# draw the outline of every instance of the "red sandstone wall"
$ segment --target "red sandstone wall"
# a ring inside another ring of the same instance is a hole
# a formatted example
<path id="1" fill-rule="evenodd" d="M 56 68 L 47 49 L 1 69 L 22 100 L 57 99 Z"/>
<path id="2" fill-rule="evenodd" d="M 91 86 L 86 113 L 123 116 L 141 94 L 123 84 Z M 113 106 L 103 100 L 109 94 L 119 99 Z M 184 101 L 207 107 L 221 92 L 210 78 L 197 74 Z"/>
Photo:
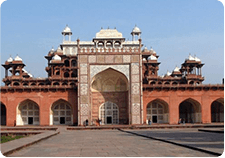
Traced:
<path id="1" fill-rule="evenodd" d="M 29 92 L 23 91 L 25 92 L 6 92 L 8 93 L 1 92 L 1 101 L 6 107 L 6 113 L 7 117 L 6 124 L 8 126 L 13 126 L 16 119 L 16 110 L 18 105 L 22 102 L 28 99 L 33 101 L 37 103 L 39 106 L 39 112 L 40 114 L 39 119 L 40 125 L 49 125 L 50 113 L 50 109 L 53 103 L 61 99 L 62 99 L 69 102 L 69 103 L 72 107 L 73 113 L 73 123 L 77 123 L 78 121 L 77 112 L 78 114 L 77 101 L 77 92 L 72 91 L 68 91 L 60 92 L 62 91 L 48 92 L 36 92 L 38 91 Z"/>
<path id="2" fill-rule="evenodd" d="M 179 119 L 179 107 L 180 103 L 190 98 L 198 102 L 201 106 L 202 119 L 202 123 L 211 123 L 211 106 L 212 102 L 218 99 L 224 99 L 224 91 L 222 90 L 206 90 L 208 91 L 202 90 L 195 90 L 193 91 L 189 90 L 181 91 L 183 90 L 171 91 L 160 91 L 154 90 L 156 91 L 144 91 L 143 94 L 143 118 L 145 123 L 146 114 L 146 110 L 147 104 L 156 99 L 159 99 L 163 101 L 168 104 L 169 112 L 169 123 L 172 124 L 177 124 Z"/>
<path id="3" fill-rule="evenodd" d="M 99 107 L 104 103 L 107 101 L 113 102 L 114 103 L 118 105 L 119 109 L 119 123 L 121 124 L 128 123 L 129 119 L 128 110 L 128 92 L 92 92 L 92 119 L 93 121 L 98 119 L 99 117 Z"/>

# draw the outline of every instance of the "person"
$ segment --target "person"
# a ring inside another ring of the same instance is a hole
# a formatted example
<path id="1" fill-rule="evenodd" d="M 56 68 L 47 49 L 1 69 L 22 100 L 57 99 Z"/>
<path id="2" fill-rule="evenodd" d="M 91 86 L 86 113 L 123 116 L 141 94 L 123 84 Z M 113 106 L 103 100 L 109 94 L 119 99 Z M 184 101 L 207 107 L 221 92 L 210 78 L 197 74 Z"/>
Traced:
<path id="1" fill-rule="evenodd" d="M 149 119 L 148 122 L 149 125 L 151 125 L 151 119 Z"/>
<path id="2" fill-rule="evenodd" d="M 183 124 L 185 124 L 185 117 L 183 120 Z"/>
<path id="3" fill-rule="evenodd" d="M 179 118 L 178 124 L 181 124 L 182 120 L 183 119 Z"/>

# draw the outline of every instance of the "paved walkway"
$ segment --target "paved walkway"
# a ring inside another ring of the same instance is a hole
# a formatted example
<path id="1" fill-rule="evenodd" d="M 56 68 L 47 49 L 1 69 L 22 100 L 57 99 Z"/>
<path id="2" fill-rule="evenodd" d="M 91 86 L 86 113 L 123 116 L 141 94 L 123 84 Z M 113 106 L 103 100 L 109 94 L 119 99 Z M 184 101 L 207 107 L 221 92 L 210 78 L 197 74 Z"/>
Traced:
<path id="1" fill-rule="evenodd" d="M 67 131 L 65 127 L 59 127 L 60 134 L 49 138 L 38 143 L 15 152 L 8 156 L 12 156 L 21 157 L 19 156 L 28 157 L 37 157 L 35 156 L 51 157 L 55 156 L 60 157 L 71 156 L 75 157 L 79 156 L 86 157 L 103 157 L 107 156 L 120 157 L 130 156 L 134 157 L 138 156 L 157 157 L 177 156 L 181 157 L 185 156 L 196 157 L 201 157 L 214 156 L 212 155 L 197 151 L 166 143 L 146 138 L 141 137 L 126 133 L 116 130 L 89 130 L 79 131 L 69 130 Z"/>
<path id="2" fill-rule="evenodd" d="M 204 150 L 215 153 L 222 154 L 224 150 L 224 136 L 223 129 L 221 128 L 208 128 L 204 129 L 201 129 L 205 131 L 202 131 L 198 129 L 167 129 L 141 130 L 124 130 L 134 133 L 138 133 L 136 134 L 147 136 L 151 138 L 155 138 L 158 140 L 164 140 L 178 144 L 184 145 L 192 148 L 193 147 L 197 149 Z M 208 132 L 203 132 L 206 131 Z"/>

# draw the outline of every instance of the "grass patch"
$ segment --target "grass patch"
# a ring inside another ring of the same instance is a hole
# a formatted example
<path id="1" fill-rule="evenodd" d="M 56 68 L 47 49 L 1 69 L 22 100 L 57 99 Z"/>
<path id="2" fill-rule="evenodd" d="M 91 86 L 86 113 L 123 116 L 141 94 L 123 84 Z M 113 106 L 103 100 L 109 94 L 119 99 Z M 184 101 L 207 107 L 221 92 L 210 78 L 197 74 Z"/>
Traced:
<path id="1" fill-rule="evenodd" d="M 0 143 L 3 143 L 13 140 L 25 137 L 26 136 L 18 135 L 9 135 L 7 136 L 1 136 L 1 142 Z"/>

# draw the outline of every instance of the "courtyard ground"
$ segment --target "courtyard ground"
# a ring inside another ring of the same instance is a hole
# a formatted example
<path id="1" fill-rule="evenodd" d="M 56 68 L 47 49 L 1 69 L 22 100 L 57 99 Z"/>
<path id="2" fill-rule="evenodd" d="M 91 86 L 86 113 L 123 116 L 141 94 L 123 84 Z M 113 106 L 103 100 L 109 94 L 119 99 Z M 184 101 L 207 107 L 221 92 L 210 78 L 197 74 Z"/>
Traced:
<path id="1" fill-rule="evenodd" d="M 122 130 L 124 131 L 116 130 L 66 130 L 67 126 L 62 126 L 58 129 L 60 133 L 47 139 L 41 141 L 37 143 L 14 152 L 7 156 L 24 157 L 32 157 L 41 156 L 45 157 L 54 156 L 60 157 L 71 156 L 75 157 L 79 156 L 86 157 L 103 157 L 107 156 L 120 157 L 130 156 L 134 157 L 138 156 L 153 157 L 165 157 L 169 156 L 178 157 L 186 156 L 193 157 L 204 157 L 215 156 L 215 155 L 195 150 L 165 142 L 158 140 L 151 139 L 146 137 L 139 136 L 127 132 L 131 132 L 167 140 L 173 140 L 179 142 L 192 142 L 192 144 L 197 144 L 200 142 L 211 149 L 214 147 L 209 144 L 215 143 L 220 144 L 216 148 L 220 148 L 219 152 L 223 151 L 223 139 L 224 133 L 201 132 L 196 129 L 171 129 L 141 130 Z M 215 139 L 212 137 L 216 137 Z"/>

